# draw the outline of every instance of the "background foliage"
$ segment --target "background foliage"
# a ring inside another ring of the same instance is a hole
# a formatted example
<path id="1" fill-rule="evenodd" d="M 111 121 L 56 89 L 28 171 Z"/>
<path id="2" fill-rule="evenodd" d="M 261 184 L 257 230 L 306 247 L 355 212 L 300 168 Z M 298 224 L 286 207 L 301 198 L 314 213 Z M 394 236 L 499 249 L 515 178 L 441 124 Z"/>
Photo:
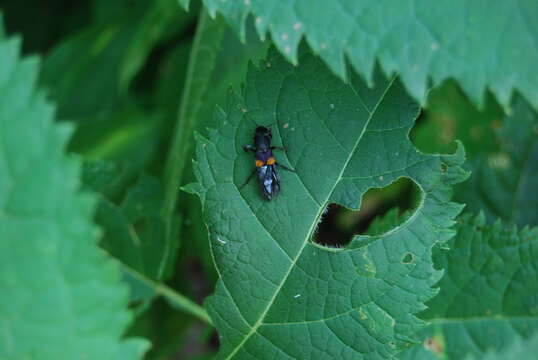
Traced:
<path id="1" fill-rule="evenodd" d="M 254 358 L 386 358 L 396 353 L 401 359 L 523 358 L 536 348 L 538 205 L 538 73 L 533 69 L 538 60 L 538 7 L 533 1 L 515 1 L 493 7 L 487 2 L 427 2 L 342 1 L 280 2 L 273 0 L 223 1 L 132 0 L 36 1 L 1 1 L 0 41 L 0 293 L 0 358 L 94 358 L 201 359 L 219 357 Z M 250 141 L 253 123 L 274 124 L 275 141 L 290 150 L 276 155 L 280 161 L 297 169 L 297 174 L 283 173 L 283 192 L 276 202 L 263 203 L 253 183 L 239 192 L 248 206 L 232 216 L 226 213 L 240 196 L 226 188 L 207 193 L 219 180 L 239 185 L 251 169 L 252 159 L 239 148 Z M 346 146 L 351 127 L 360 125 L 356 104 L 370 110 L 395 75 L 399 94 L 388 96 L 373 130 L 377 137 L 360 145 L 347 171 L 358 179 L 332 183 L 337 191 L 324 193 L 326 184 L 315 174 L 338 174 L 338 142 L 352 159 L 353 152 Z M 264 284 L 263 269 L 277 273 L 282 260 L 266 247 L 279 243 L 297 263 L 290 283 Z M 264 323 L 325 320 L 340 311 L 354 311 L 347 321 L 307 329 L 289 325 L 276 330 Z M 429 225 L 412 223 L 423 214 L 436 226 L 437 236 L 421 234 Z M 316 259 L 298 256 L 294 243 L 320 253 Z M 300 230 L 299 223 L 316 231 L 295 237 L 278 236 Z M 407 304 L 397 307 L 378 293 L 389 292 Z M 460 207 L 446 205 L 453 185 L 453 199 L 467 208 L 453 220 Z M 270 235 L 266 240 L 255 221 L 266 222 Z M 179 189 L 187 183 L 204 201 Z M 303 196 L 314 198 L 312 206 L 298 207 Z M 237 285 L 228 296 L 223 290 L 223 281 Z M 372 278 L 367 269 L 375 263 L 380 278 Z M 412 167 L 414 157 L 435 162 Z M 261 337 L 252 336 L 246 328 L 260 328 Z M 425 211 L 424 199 L 434 199 L 430 209 Z M 356 301 L 343 310 L 338 307 L 349 299 Z M 372 303 L 362 304 L 364 293 L 373 298 Z M 457 184 L 466 172 L 472 173 L 468 181 Z M 272 255 L 270 265 L 257 259 Z M 197 155 L 193 133 L 199 133 Z M 389 149 L 402 154 L 390 159 Z M 254 290 L 244 290 L 256 278 Z"/>

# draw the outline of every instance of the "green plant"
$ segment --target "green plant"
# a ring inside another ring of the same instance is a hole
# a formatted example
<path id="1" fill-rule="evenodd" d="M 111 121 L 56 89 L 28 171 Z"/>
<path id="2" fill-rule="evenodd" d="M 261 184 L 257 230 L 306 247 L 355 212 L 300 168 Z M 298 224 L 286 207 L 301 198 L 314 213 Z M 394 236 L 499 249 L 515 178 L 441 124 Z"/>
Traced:
<path id="1" fill-rule="evenodd" d="M 175 0 L 53 1 L 45 8 L 36 3 L 30 11 L 15 2 L 3 5 L 0 26 L 0 298 L 0 359 L 173 359 L 428 359 L 531 358 L 536 348 L 538 293 L 538 167 L 538 76 L 533 66 L 538 60 L 538 30 L 532 21 L 538 14 L 538 6 L 528 0 L 503 4 L 451 2 L 313 1 L 307 2 L 204 0 L 185 12 Z M 270 202 L 263 199 L 255 182 L 244 183 L 255 167 L 252 155 L 243 151 L 258 124 L 272 128 L 275 159 L 293 172 L 279 170 L 282 192 Z M 42 53 L 42 64 L 27 53 Z M 47 26 L 29 19 L 43 17 Z"/>

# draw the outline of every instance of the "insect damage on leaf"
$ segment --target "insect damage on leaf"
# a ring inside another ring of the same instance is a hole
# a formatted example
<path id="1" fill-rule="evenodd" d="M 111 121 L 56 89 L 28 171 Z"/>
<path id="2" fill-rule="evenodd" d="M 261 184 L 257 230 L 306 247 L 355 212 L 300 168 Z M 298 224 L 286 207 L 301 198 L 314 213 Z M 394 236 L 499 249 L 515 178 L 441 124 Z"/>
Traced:
<path id="1" fill-rule="evenodd" d="M 431 247 L 453 236 L 452 226 L 461 206 L 450 201 L 452 184 L 462 181 L 467 175 L 460 167 L 465 158 L 461 145 L 454 155 L 428 155 L 418 152 L 407 138 L 418 112 L 418 106 L 407 94 L 398 79 L 387 80 L 378 74 L 375 89 L 370 89 L 355 77 L 346 85 L 331 73 L 320 60 L 307 53 L 300 57 L 299 66 L 293 67 L 272 50 L 260 69 L 250 68 L 242 98 L 231 94 L 226 109 L 215 112 L 220 128 L 210 131 L 208 138 L 197 134 L 197 157 L 193 167 L 199 183 L 188 186 L 187 190 L 198 193 L 203 204 L 205 220 L 210 231 L 213 256 L 220 277 L 215 292 L 205 304 L 221 336 L 220 359 L 255 357 L 259 359 L 290 358 L 313 359 L 332 358 L 349 359 L 361 356 L 365 359 L 388 359 L 413 340 L 413 334 L 424 325 L 414 316 L 436 292 L 432 287 L 442 274 L 432 266 Z M 374 236 L 355 236 L 345 248 L 332 249 L 316 244 L 311 238 L 328 204 L 335 203 L 353 209 L 360 208 L 360 200 L 368 189 L 384 187 L 402 177 L 410 179 L 422 192 L 420 203 L 408 219 L 390 231 Z M 245 157 L 241 146 L 249 141 L 253 132 L 253 123 L 258 124 L 273 124 L 273 141 L 287 150 L 277 159 L 296 171 L 280 173 L 282 187 L 279 197 L 264 202 L 255 186 L 241 186 L 252 170 L 252 161 Z"/>

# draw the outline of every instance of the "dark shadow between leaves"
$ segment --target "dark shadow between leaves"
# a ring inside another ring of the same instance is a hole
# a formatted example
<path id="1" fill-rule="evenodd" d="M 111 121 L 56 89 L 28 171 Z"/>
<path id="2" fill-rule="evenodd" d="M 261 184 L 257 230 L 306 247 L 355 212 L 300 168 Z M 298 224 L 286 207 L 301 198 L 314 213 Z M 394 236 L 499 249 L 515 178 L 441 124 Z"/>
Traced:
<path id="1" fill-rule="evenodd" d="M 329 204 L 318 225 L 317 230 L 312 240 L 319 245 L 331 248 L 343 248 L 347 246 L 355 235 L 377 235 L 390 231 L 400 225 L 413 214 L 419 203 L 421 196 L 421 190 L 415 182 L 408 178 L 400 178 L 383 188 L 372 188 L 362 197 L 360 209 L 356 212 L 334 203 Z"/>

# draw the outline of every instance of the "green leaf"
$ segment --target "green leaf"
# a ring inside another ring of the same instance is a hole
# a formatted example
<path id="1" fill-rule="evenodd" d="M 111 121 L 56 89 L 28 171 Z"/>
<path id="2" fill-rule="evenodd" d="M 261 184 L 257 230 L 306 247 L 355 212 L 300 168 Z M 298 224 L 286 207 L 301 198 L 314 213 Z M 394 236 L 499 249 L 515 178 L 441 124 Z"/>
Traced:
<path id="1" fill-rule="evenodd" d="M 386 213 L 382 216 L 379 216 L 374 219 L 368 228 L 366 234 L 373 236 L 381 234 L 387 232 L 391 229 L 400 225 L 404 221 L 410 217 L 413 214 L 408 211 L 401 213 L 398 208 L 393 208 Z"/>
<path id="2" fill-rule="evenodd" d="M 501 145 L 501 150 L 488 156 L 482 156 L 470 163 L 473 173 L 470 181 L 458 187 L 457 200 L 467 203 L 470 210 L 476 212 L 484 210 L 489 221 L 498 218 L 521 226 L 530 225 L 538 225 L 538 194 L 536 190 L 538 186 L 538 116 L 528 104 L 519 97 L 514 103 L 513 112 L 504 119 L 503 125 L 498 135 Z"/>
<path id="3" fill-rule="evenodd" d="M 163 201 L 163 189 L 158 179 L 147 175 L 141 175 L 135 184 L 129 187 L 119 206 L 102 194 L 101 195 L 95 220 L 102 226 L 104 234 L 101 244 L 104 249 L 128 267 L 140 273 L 144 276 L 156 280 L 161 280 L 170 276 L 179 244 L 177 240 L 170 244 L 170 251 L 165 232 L 164 220 L 159 216 Z M 179 218 L 174 218 L 172 225 L 172 239 L 178 239 Z"/>
<path id="4" fill-rule="evenodd" d="M 371 81 L 376 59 L 387 73 L 395 72 L 401 75 L 403 83 L 416 100 L 423 101 L 428 88 L 428 78 L 439 84 L 446 78 L 455 78 L 474 102 L 482 104 L 486 87 L 491 90 L 503 106 L 508 107 L 513 90 L 518 90 L 534 107 L 538 107 L 538 74 L 535 70 L 535 65 L 538 61 L 538 28 L 533 20 L 538 17 L 538 3 L 530 0 L 500 2 L 493 6 L 487 1 L 420 1 L 341 0 L 337 2 L 322 0 L 299 1 L 257 0 L 232 1 L 204 0 L 205 4 L 213 16 L 218 11 L 244 36 L 243 24 L 249 13 L 254 16 L 258 32 L 263 39 L 268 32 L 281 53 L 293 63 L 297 62 L 297 47 L 303 35 L 315 53 L 319 54 L 332 70 L 342 78 L 346 75 L 346 57 L 358 73 Z"/>
<path id="5" fill-rule="evenodd" d="M 134 174 L 138 174 L 155 154 L 158 149 L 159 136 L 162 131 L 163 115 L 158 111 L 151 113 L 145 112 L 135 106 L 127 106 L 105 116 L 98 116 L 90 118 L 80 124 L 69 144 L 69 150 L 83 155 L 85 159 L 94 160 L 108 159 L 117 161 L 130 169 L 123 169 Z"/>
<path id="6" fill-rule="evenodd" d="M 137 300 L 146 300 L 161 295 L 165 298 L 170 306 L 175 309 L 183 311 L 211 325 L 211 321 L 207 313 L 203 308 L 184 296 L 162 283 L 156 282 L 140 273 L 124 265 L 123 267 L 125 279 L 136 291 Z"/>
<path id="7" fill-rule="evenodd" d="M 20 41 L 12 39 L 0 41 L 0 213 L 0 291 L 3 295 L 0 301 L 0 359 L 79 359 L 82 353 L 87 359 L 127 359 L 140 358 L 148 345 L 146 341 L 135 339 L 122 339 L 122 334 L 131 321 L 131 314 L 126 310 L 128 295 L 125 287 L 120 284 L 118 267 L 98 250 L 96 242 L 99 230 L 90 222 L 95 206 L 95 197 L 79 190 L 80 162 L 65 156 L 64 150 L 72 130 L 69 125 L 53 123 L 54 109 L 35 88 L 39 67 L 35 58 L 20 60 Z"/>
<path id="8" fill-rule="evenodd" d="M 489 348 L 499 350 L 508 346 L 518 337 L 528 338 L 538 330 L 538 281 L 538 228 L 524 228 L 519 230 L 513 225 L 503 225 L 499 220 L 492 225 L 487 225 L 483 215 L 464 214 L 459 219 L 457 228 L 458 232 L 451 244 L 449 251 L 438 249 L 434 253 L 434 262 L 437 268 L 445 268 L 445 274 L 439 284 L 440 294 L 427 304 L 429 308 L 419 317 L 432 323 L 424 333 L 424 337 L 435 339 L 441 354 L 448 359 L 463 359 L 467 354 L 472 354 L 480 358 Z"/>
<path id="9" fill-rule="evenodd" d="M 286 358 L 356 358 L 361 355 L 366 359 L 389 358 L 408 343 L 422 324 L 413 314 L 424 309 L 423 303 L 436 293 L 431 287 L 442 273 L 432 268 L 431 249 L 434 244 L 445 241 L 455 233 L 449 228 L 462 207 L 450 202 L 450 185 L 464 179 L 466 175 L 459 166 L 465 158 L 461 147 L 455 155 L 424 155 L 415 150 L 407 137 L 419 110 L 398 81 L 376 77 L 377 88 L 371 90 L 354 77 L 351 85 L 344 84 L 311 54 L 302 55 L 299 67 L 293 67 L 273 51 L 262 65 L 262 69 L 249 71 L 243 99 L 231 95 L 226 111 L 218 111 L 216 115 L 221 127 L 210 131 L 209 139 L 197 135 L 197 159 L 194 169 L 200 184 L 187 188 L 198 192 L 203 205 L 206 223 L 210 231 L 212 251 L 220 277 L 214 295 L 207 300 L 207 309 L 221 336 L 220 358 L 252 358 L 263 359 Z M 346 249 L 327 248 L 313 243 L 311 239 L 327 205 L 336 202 L 353 209 L 359 209 L 361 196 L 370 188 L 386 186 L 401 177 L 411 178 L 423 192 L 420 204 L 410 218 L 400 226 L 378 236 L 356 236 Z M 276 154 L 280 162 L 295 169 L 295 173 L 281 171 L 282 190 L 280 196 L 270 202 L 263 200 L 255 183 L 240 188 L 254 167 L 253 159 L 245 154 L 241 146 L 250 142 L 256 124 L 272 125 L 274 145 L 284 145 L 287 151 Z M 402 259 L 412 255 L 412 262 L 402 264 Z"/>
<path id="10" fill-rule="evenodd" d="M 137 0 L 118 6 L 116 13 L 109 8 L 117 6 L 116 2 L 98 1 L 96 5 L 96 23 L 67 38 L 56 46 L 45 59 L 40 81 L 50 89 L 51 96 L 58 104 L 58 117 L 62 119 L 82 120 L 90 116 L 106 114 L 125 102 L 127 88 L 148 57 L 152 49 L 163 42 L 167 36 L 179 34 L 190 22 L 191 16 L 180 10 L 175 0 L 158 0 L 150 2 Z"/>
<path id="11" fill-rule="evenodd" d="M 176 0 L 156 0 L 149 3 L 149 8 L 145 11 L 143 16 L 135 28 L 136 32 L 130 45 L 125 54 L 119 78 L 120 88 L 126 89 L 134 77 L 143 65 L 153 48 L 163 42 L 166 38 L 176 34 L 190 23 L 192 16 L 187 13 L 180 10 Z"/>
<path id="12" fill-rule="evenodd" d="M 488 351 L 485 355 L 478 358 L 474 356 L 470 356 L 465 359 L 468 360 L 473 360 L 477 359 L 486 360 L 495 360 L 518 359 L 530 359 L 535 358 L 538 351 L 538 335 L 534 335 L 531 339 L 527 340 L 523 340 L 518 337 L 512 345 L 501 351 L 497 352 L 492 350 Z"/>

